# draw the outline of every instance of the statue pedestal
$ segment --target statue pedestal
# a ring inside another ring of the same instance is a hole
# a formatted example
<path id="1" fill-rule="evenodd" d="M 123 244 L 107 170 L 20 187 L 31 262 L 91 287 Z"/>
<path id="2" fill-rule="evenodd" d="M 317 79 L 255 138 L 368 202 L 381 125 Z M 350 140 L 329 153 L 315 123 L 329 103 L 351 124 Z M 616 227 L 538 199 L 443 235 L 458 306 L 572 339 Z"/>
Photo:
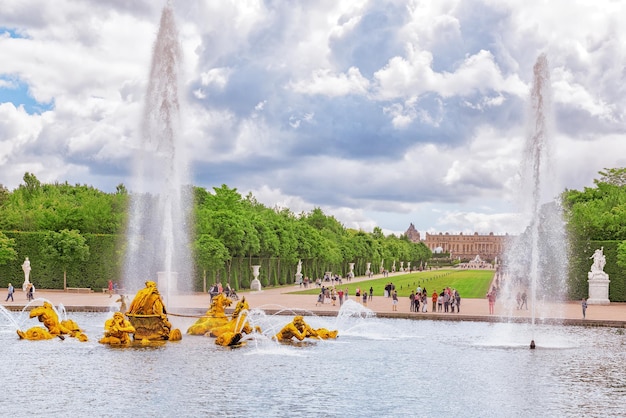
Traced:
<path id="1" fill-rule="evenodd" d="M 262 289 L 262 287 L 259 279 L 255 278 L 251 281 L 250 288 L 253 291 L 261 291 Z"/>
<path id="2" fill-rule="evenodd" d="M 261 266 L 259 265 L 254 265 L 252 266 L 253 272 L 253 279 L 250 284 L 250 289 L 253 291 L 262 291 L 262 288 L 261 283 L 258 277 L 260 273 L 259 271 Z"/>
<path id="3" fill-rule="evenodd" d="M 295 278 L 295 284 L 302 284 L 303 280 L 303 274 L 301 273 L 296 273 Z"/>
<path id="4" fill-rule="evenodd" d="M 588 293 L 589 297 L 587 301 L 588 305 L 609 305 L 610 301 L 608 297 L 609 293 L 609 285 L 610 281 L 608 275 L 602 271 L 588 272 L 588 279 L 589 289 Z"/>

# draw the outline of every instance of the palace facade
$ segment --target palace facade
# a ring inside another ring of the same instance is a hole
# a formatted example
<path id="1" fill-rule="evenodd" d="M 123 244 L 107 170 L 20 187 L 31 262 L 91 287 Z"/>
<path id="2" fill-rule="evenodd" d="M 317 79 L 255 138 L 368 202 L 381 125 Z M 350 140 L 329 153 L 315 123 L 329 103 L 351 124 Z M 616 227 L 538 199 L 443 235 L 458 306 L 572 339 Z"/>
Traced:
<path id="1" fill-rule="evenodd" d="M 513 237 L 507 234 L 503 235 L 496 235 L 492 233 L 485 235 L 481 235 L 476 232 L 470 235 L 466 235 L 462 233 L 456 234 L 443 233 L 433 234 L 426 233 L 425 240 L 421 240 L 421 236 L 412 223 L 411 223 L 405 234 L 413 242 L 422 242 L 434 253 L 450 253 L 450 257 L 454 259 L 467 260 L 475 259 L 478 255 L 482 260 L 493 262 L 496 258 L 501 259 L 507 244 Z"/>

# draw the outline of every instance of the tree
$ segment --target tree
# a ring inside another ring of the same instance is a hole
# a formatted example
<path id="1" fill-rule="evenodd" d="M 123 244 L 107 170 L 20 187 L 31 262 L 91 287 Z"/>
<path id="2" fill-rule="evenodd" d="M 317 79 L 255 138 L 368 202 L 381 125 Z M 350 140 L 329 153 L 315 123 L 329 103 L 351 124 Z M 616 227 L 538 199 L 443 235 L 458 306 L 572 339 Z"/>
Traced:
<path id="1" fill-rule="evenodd" d="M 618 186 L 626 186 L 626 168 L 613 168 L 609 169 L 605 168 L 604 171 L 599 171 L 599 173 L 602 177 L 598 180 L 593 181 L 597 184 L 601 182 L 606 183 Z"/>
<path id="2" fill-rule="evenodd" d="M 206 290 L 206 269 L 218 269 L 224 266 L 224 265 L 230 258 L 228 250 L 220 240 L 208 234 L 201 234 L 194 242 L 193 246 L 198 264 L 203 268 L 204 273 L 203 277 L 204 281 L 204 290 Z"/>
<path id="3" fill-rule="evenodd" d="M 87 260 L 89 256 L 89 247 L 86 243 L 85 239 L 78 230 L 71 230 L 65 229 L 59 232 L 50 231 L 44 236 L 42 248 L 42 253 L 43 257 L 48 259 L 55 263 L 57 263 L 63 268 L 64 276 L 63 289 L 67 289 L 67 268 L 74 263 Z"/>
<path id="4" fill-rule="evenodd" d="M 0 265 L 6 264 L 7 262 L 15 260 L 17 256 L 17 253 L 14 248 L 15 244 L 15 240 L 8 237 L 1 232 L 0 233 Z"/>

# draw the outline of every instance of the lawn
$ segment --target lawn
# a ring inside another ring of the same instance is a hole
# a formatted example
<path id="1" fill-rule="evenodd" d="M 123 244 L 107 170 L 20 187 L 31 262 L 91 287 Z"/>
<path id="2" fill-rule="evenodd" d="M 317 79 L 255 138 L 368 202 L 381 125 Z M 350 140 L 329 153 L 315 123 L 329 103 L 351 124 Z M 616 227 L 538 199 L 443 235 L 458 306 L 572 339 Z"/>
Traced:
<path id="1" fill-rule="evenodd" d="M 439 294 L 446 287 L 455 288 L 463 298 L 484 298 L 490 287 L 494 274 L 494 270 L 471 270 L 443 269 L 439 270 L 425 271 L 389 277 L 381 277 L 355 283 L 346 282 L 345 278 L 339 287 L 343 289 L 348 288 L 349 294 L 354 296 L 356 288 L 365 289 L 373 288 L 375 296 L 383 296 L 385 285 L 390 282 L 394 284 L 399 297 L 408 297 L 418 286 L 425 287 L 430 296 L 435 289 Z M 302 294 L 318 294 L 320 288 L 313 286 L 308 289 L 289 293 Z M 325 287 L 331 282 L 324 282 Z"/>

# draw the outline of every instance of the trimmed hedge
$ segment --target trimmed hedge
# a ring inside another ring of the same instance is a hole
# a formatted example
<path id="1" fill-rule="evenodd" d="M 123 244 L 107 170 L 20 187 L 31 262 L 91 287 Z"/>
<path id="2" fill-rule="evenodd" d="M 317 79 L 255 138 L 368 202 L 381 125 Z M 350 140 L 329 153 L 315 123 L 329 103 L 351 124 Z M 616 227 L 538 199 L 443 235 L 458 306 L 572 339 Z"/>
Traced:
<path id="1" fill-rule="evenodd" d="M 47 289 L 63 289 L 63 269 L 41 256 L 40 248 L 45 232 L 27 232 L 5 231 L 6 236 L 15 240 L 15 249 L 18 255 L 17 259 L 4 265 L 0 266 L 0 282 L 4 287 L 10 281 L 17 289 L 24 283 L 24 276 L 21 266 L 26 256 L 30 258 L 31 266 L 30 280 L 36 288 Z M 120 281 L 121 255 L 116 252 L 123 237 L 116 235 L 92 234 L 83 234 L 90 249 L 90 256 L 87 260 L 67 269 L 67 287 L 89 287 L 95 290 L 107 287 L 108 280 Z"/>

